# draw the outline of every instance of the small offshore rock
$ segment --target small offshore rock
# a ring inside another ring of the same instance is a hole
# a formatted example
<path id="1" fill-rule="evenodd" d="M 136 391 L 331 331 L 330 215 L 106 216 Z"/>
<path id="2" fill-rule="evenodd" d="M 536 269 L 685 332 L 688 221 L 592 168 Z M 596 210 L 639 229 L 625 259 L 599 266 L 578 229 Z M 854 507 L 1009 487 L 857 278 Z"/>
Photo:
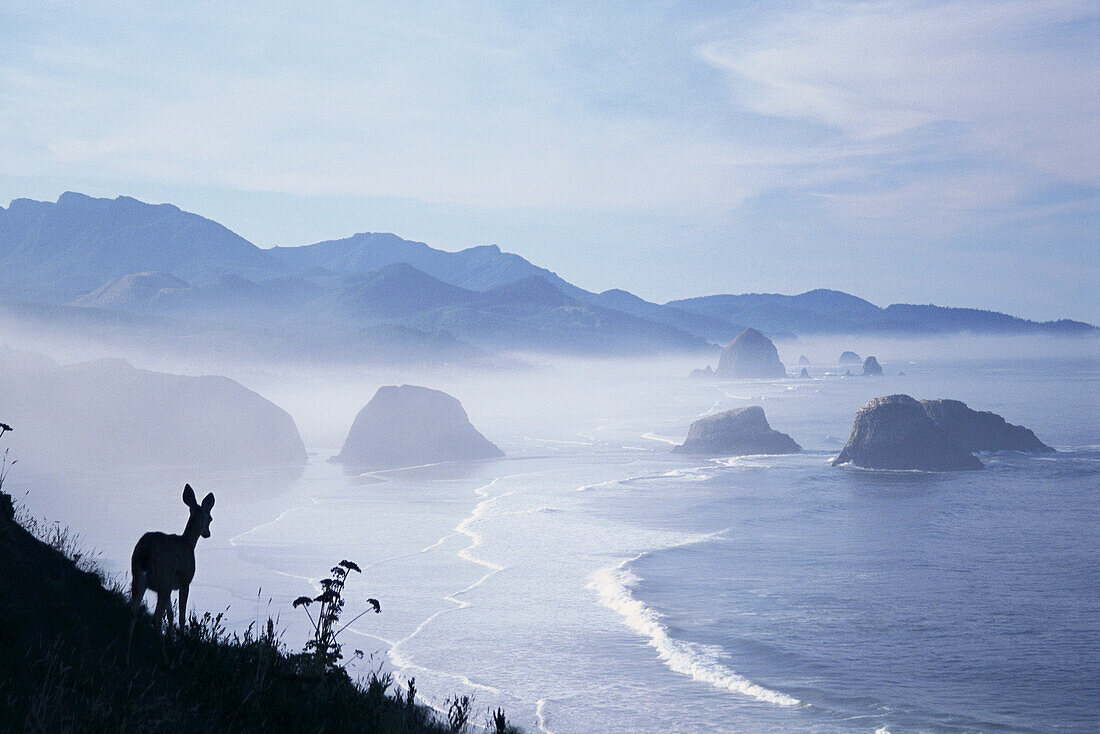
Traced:
<path id="1" fill-rule="evenodd" d="M 786 370 L 779 358 L 777 350 L 773 342 L 756 329 L 748 328 L 735 338 L 722 353 L 715 375 L 728 378 L 781 378 L 786 376 Z"/>
<path id="2" fill-rule="evenodd" d="M 883 372 L 882 368 L 874 356 L 868 356 L 863 364 L 863 376 L 882 376 Z"/>
<path id="3" fill-rule="evenodd" d="M 692 423 L 685 443 L 672 449 L 674 453 L 717 456 L 729 456 L 759 454 L 783 454 L 800 452 L 801 448 L 789 435 L 772 430 L 760 405 L 734 409 L 700 419 Z"/>

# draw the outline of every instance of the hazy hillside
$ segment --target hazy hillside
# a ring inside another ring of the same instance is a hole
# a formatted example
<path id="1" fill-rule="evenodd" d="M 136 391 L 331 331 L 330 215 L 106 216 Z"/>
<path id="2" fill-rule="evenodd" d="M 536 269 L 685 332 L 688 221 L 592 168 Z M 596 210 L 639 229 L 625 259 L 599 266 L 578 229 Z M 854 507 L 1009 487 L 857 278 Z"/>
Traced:
<path id="1" fill-rule="evenodd" d="M 82 467 L 200 466 L 221 469 L 305 464 L 306 452 L 291 415 L 267 400 L 226 377 L 188 377 L 136 369 L 121 359 L 108 359 L 64 366 L 38 355 L 0 350 L 0 368 L 5 376 L 5 388 L 0 395 L 0 413 L 21 429 L 9 439 L 20 460 L 39 467 L 77 466 Z"/>

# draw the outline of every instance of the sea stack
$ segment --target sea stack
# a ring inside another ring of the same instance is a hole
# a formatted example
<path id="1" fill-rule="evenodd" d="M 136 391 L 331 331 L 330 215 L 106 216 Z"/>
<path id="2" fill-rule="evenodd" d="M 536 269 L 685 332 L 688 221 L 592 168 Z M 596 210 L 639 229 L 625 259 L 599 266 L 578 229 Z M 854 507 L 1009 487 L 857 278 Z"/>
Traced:
<path id="1" fill-rule="evenodd" d="M 749 406 L 706 417 L 693 422 L 684 444 L 673 448 L 674 453 L 717 456 L 730 456 L 760 454 L 783 454 L 800 452 L 801 448 L 789 435 L 773 430 L 770 426 L 761 406 Z"/>
<path id="2" fill-rule="evenodd" d="M 843 351 L 839 358 L 839 364 L 860 364 L 863 360 L 857 353 L 850 351 Z"/>
<path id="3" fill-rule="evenodd" d="M 969 451 L 1014 451 L 1040 453 L 1054 452 L 1054 449 L 1040 441 L 1033 432 L 1025 427 L 1007 423 L 1001 416 L 991 412 L 973 410 L 961 401 L 946 399 L 920 401 L 925 411 L 935 423 L 957 442 Z"/>
<path id="4" fill-rule="evenodd" d="M 342 450 L 333 460 L 351 466 L 382 469 L 442 462 L 474 460 L 501 457 L 503 452 L 474 428 L 460 402 L 444 392 L 419 386 L 382 386 L 356 417 Z"/>
<path id="5" fill-rule="evenodd" d="M 833 462 L 834 466 L 849 463 L 859 467 L 874 469 L 942 471 L 982 469 L 981 462 L 932 420 L 919 402 L 906 395 L 891 395 L 872 399 L 857 412 L 850 437 L 842 452 Z"/>
<path id="6" fill-rule="evenodd" d="M 809 378 L 810 376 L 807 369 L 803 366 L 799 375 L 800 378 Z"/>
<path id="7" fill-rule="evenodd" d="M 781 378 L 786 376 L 786 370 L 779 358 L 777 350 L 771 340 L 755 329 L 749 327 L 735 338 L 722 353 L 715 375 L 726 378 Z"/>
<path id="8" fill-rule="evenodd" d="M 806 355 L 800 355 L 798 362 L 799 366 L 805 366 L 810 364 L 810 361 Z"/>
<path id="9" fill-rule="evenodd" d="M 874 356 L 868 356 L 863 364 L 863 376 L 882 376 L 883 372 L 882 368 Z"/>

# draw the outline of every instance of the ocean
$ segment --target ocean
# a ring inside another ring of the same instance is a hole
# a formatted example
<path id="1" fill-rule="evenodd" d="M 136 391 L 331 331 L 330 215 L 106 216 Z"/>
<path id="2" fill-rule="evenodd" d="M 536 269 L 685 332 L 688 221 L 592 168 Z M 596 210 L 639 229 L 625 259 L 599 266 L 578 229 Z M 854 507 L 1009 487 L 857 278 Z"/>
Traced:
<path id="1" fill-rule="evenodd" d="M 533 732 L 1093 732 L 1100 727 L 1100 357 L 1087 354 L 1066 358 L 881 360 L 884 378 L 845 377 L 842 368 L 810 365 L 811 379 L 727 382 L 689 379 L 679 365 L 581 366 L 542 372 L 538 391 L 524 374 L 499 379 L 471 376 L 436 385 L 461 398 L 476 426 L 509 454 L 502 460 L 351 474 L 325 460 L 340 448 L 320 418 L 296 409 L 291 387 L 260 389 L 298 418 L 312 455 L 301 476 L 188 475 L 199 493 L 217 492 L 212 539 L 199 544 L 192 608 L 223 613 L 234 628 L 277 615 L 288 646 L 303 643 L 307 620 L 289 605 L 344 557 L 363 567 L 348 582 L 347 614 L 358 614 L 368 596 L 380 599 L 383 613 L 365 615 L 344 633 L 345 650 L 363 650 L 355 672 L 390 671 L 400 686 L 412 676 L 422 697 L 441 708 L 455 694 L 473 697 L 476 722 L 500 705 L 512 721 Z M 900 392 L 919 398 L 955 398 L 1032 428 L 1057 454 L 983 454 L 984 472 L 876 472 L 829 465 L 845 442 L 855 411 L 871 397 Z M 139 476 L 19 476 L 28 508 L 81 529 L 108 569 L 124 571 L 133 542 L 143 529 L 179 530 L 187 515 L 175 503 L 183 474 L 146 472 Z M 799 455 L 708 459 L 670 454 L 694 418 L 744 405 L 762 405 L 773 428 L 789 434 L 805 448 Z M 171 501 L 146 499 L 152 490 Z"/>

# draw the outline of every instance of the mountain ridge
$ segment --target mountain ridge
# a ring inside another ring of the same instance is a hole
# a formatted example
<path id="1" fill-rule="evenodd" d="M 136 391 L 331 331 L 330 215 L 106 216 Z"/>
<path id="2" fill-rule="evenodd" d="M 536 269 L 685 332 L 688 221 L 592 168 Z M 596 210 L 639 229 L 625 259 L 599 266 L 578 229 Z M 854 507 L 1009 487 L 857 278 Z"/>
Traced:
<path id="1" fill-rule="evenodd" d="M 794 295 L 771 293 L 719 294 L 655 303 L 618 288 L 593 294 L 497 245 L 480 245 L 451 253 L 387 233 L 364 233 L 308 245 L 262 249 L 218 223 L 170 204 L 148 204 L 124 195 L 109 200 L 66 191 L 55 203 L 18 198 L 0 212 L 0 300 L 90 306 L 111 310 L 250 325 L 257 322 L 305 328 L 322 324 L 342 324 L 350 328 L 385 322 L 417 331 L 464 334 L 480 348 L 539 348 L 539 338 L 555 351 L 590 351 L 602 343 L 630 352 L 655 349 L 694 350 L 726 343 L 748 326 L 778 338 L 800 334 L 944 334 L 951 333 L 1080 335 L 1098 331 L 1093 325 L 1067 319 L 1038 322 L 994 311 L 915 304 L 891 304 L 884 308 L 845 292 L 821 288 Z"/>

